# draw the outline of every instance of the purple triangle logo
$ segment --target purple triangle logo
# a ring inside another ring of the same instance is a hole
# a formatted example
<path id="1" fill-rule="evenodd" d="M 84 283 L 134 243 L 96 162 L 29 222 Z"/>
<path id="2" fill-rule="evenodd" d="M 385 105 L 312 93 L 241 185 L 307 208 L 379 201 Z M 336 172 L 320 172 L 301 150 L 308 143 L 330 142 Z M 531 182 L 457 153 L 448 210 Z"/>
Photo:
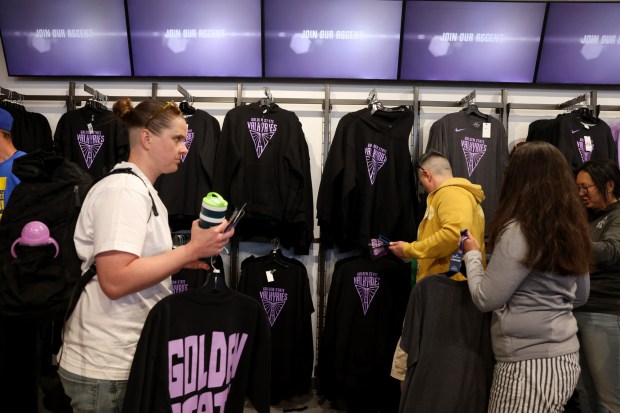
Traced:
<path id="1" fill-rule="evenodd" d="M 577 144 L 581 158 L 584 163 L 590 160 L 594 147 L 594 143 L 592 141 L 591 148 L 592 150 L 588 151 L 586 150 L 586 146 L 584 138 L 582 136 L 577 142 Z"/>
<path id="2" fill-rule="evenodd" d="M 87 168 L 91 169 L 90 168 L 94 161 L 94 160 L 105 141 L 104 135 L 102 135 L 101 131 L 93 131 L 92 133 L 87 130 L 81 130 L 77 135 L 77 141 L 79 145 L 81 151 L 86 164 Z"/>
<path id="3" fill-rule="evenodd" d="M 279 315 L 287 302 L 288 296 L 287 292 L 283 288 L 267 287 L 263 287 L 263 290 L 259 292 L 262 303 L 270 324 L 273 327 Z"/>
<path id="4" fill-rule="evenodd" d="M 257 156 L 259 159 L 277 130 L 277 125 L 273 119 L 257 118 L 252 118 L 247 123 L 248 129 L 251 135 L 256 151 Z"/>
<path id="5" fill-rule="evenodd" d="M 365 155 L 369 177 L 372 185 L 375 183 L 378 172 L 381 168 L 387 161 L 387 150 L 378 146 L 374 144 L 369 144 L 365 149 Z"/>
<path id="6" fill-rule="evenodd" d="M 193 130 L 192 129 L 188 129 L 188 130 L 185 141 L 184 140 L 185 148 L 186 146 L 188 152 L 182 155 L 181 160 L 181 162 L 184 162 L 188 154 L 195 135 Z"/>
<path id="7" fill-rule="evenodd" d="M 377 273 L 371 272 L 358 272 L 353 280 L 354 285 L 360 298 L 363 312 L 366 315 L 374 297 L 379 289 L 379 281 L 380 279 Z"/>
<path id="8" fill-rule="evenodd" d="M 487 145 L 483 140 L 471 138 L 467 137 L 461 140 L 461 144 L 466 163 L 469 177 L 473 172 L 485 154 L 487 149 Z"/>

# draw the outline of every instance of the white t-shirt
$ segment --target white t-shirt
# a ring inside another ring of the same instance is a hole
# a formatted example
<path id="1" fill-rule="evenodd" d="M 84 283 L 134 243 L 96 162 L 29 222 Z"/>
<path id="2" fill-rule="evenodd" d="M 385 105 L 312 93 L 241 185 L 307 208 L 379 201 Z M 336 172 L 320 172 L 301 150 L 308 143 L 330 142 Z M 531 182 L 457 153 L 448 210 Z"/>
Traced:
<path id="1" fill-rule="evenodd" d="M 78 255 L 82 260 L 82 272 L 86 271 L 94 261 L 94 256 L 102 252 L 116 250 L 130 253 L 142 257 L 158 255 L 172 249 L 172 243 L 167 211 L 157 192 L 143 173 L 134 164 L 123 162 L 114 168 L 130 168 L 139 175 L 142 181 L 132 174 L 120 173 L 107 177 L 91 188 L 83 204 L 75 230 L 74 239 Z M 113 380 L 127 380 L 135 350 L 144 322 L 151 308 L 160 300 L 171 293 L 171 282 L 170 277 L 159 284 L 137 293 L 131 294 L 116 300 L 111 300 L 103 293 L 96 275 L 87 285 L 66 325 L 60 366 L 71 373 L 96 379 Z M 152 203 L 149 192 L 152 196 L 159 214 L 155 216 L 152 211 Z"/>

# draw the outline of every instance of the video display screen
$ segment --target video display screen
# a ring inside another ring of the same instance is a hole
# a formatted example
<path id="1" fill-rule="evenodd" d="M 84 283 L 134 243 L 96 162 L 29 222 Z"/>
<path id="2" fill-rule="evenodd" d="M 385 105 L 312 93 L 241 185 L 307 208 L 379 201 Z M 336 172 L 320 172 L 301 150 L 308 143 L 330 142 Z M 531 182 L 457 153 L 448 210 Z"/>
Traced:
<path id="1" fill-rule="evenodd" d="M 536 82 L 541 83 L 576 84 L 620 84 L 620 3 L 550 3 Z"/>
<path id="2" fill-rule="evenodd" d="M 0 32 L 8 74 L 12 76 L 131 76 L 131 69 L 124 0 L 55 0 L 51 1 L 31 0 L 0 0 Z"/>
<path id="3" fill-rule="evenodd" d="M 265 76 L 279 78 L 379 79 L 397 80 L 402 8 L 402 0 L 264 0 L 265 64 Z"/>
<path id="4" fill-rule="evenodd" d="M 510 2 L 415 1 L 408 0 L 405 5 L 404 28 L 400 80 L 458 81 L 533 83 L 545 12 L 546 3 Z"/>
<path id="5" fill-rule="evenodd" d="M 135 76 L 194 76 L 217 77 L 262 77 L 261 42 L 261 9 L 260 0 L 185 0 L 181 2 L 173 2 L 161 0 L 127 0 L 129 24 L 134 72 Z"/>

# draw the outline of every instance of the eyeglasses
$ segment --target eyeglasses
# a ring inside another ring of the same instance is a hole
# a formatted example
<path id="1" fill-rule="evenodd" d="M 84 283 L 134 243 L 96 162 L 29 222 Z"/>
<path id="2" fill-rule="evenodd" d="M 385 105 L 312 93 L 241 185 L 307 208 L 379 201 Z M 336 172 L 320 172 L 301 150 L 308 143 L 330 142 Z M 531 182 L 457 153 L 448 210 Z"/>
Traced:
<path id="1" fill-rule="evenodd" d="M 422 165 L 416 164 L 416 169 L 423 173 L 426 172 L 427 172 L 429 171 L 421 166 Z"/>
<path id="2" fill-rule="evenodd" d="M 588 192 L 589 188 L 595 186 L 595 184 L 591 184 L 593 185 L 583 185 L 585 186 L 577 185 L 578 194 L 579 192 L 580 196 L 582 194 L 588 194 Z"/>
<path id="3" fill-rule="evenodd" d="M 174 101 L 169 101 L 163 106 L 158 110 L 151 115 L 147 120 L 144 127 L 148 129 L 148 125 L 150 122 L 152 120 L 160 114 L 162 113 L 166 110 L 171 107 L 174 107 L 178 109 L 178 107 Z"/>

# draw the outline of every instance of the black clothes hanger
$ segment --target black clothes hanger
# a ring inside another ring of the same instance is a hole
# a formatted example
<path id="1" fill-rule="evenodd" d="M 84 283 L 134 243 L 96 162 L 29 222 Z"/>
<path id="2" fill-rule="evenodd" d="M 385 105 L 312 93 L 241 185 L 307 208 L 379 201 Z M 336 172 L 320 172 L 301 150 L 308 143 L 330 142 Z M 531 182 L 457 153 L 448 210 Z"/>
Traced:
<path id="1" fill-rule="evenodd" d="M 259 102 L 260 108 L 263 112 L 271 108 L 271 107 L 274 102 L 274 100 L 269 88 L 267 87 L 263 87 L 263 91 L 265 95 L 265 97 L 261 98 Z"/>
<path id="2" fill-rule="evenodd" d="M 401 106 L 395 107 L 386 107 L 382 102 L 378 100 L 377 95 L 376 89 L 372 89 L 367 99 L 368 104 L 367 107 L 371 111 L 371 115 L 378 113 L 384 113 L 401 112 L 405 110 L 405 107 Z"/>
<path id="3" fill-rule="evenodd" d="M 102 112 L 108 109 L 107 108 L 103 103 L 93 99 L 89 99 L 86 103 L 85 107 L 89 108 L 94 111 L 97 112 Z"/>
<path id="4" fill-rule="evenodd" d="M 571 111 L 574 114 L 584 122 L 589 123 L 596 124 L 598 121 L 597 117 L 596 117 L 591 109 L 585 106 L 583 106 Z"/>
<path id="5" fill-rule="evenodd" d="M 17 93 L 12 91 L 8 91 L 8 96 L 2 100 L 2 107 L 7 109 L 21 112 L 25 112 L 26 110 L 22 103 L 23 101 L 23 95 Z"/>
<path id="6" fill-rule="evenodd" d="M 197 110 L 193 107 L 194 98 L 188 91 L 179 84 L 176 89 L 183 95 L 185 99 L 179 104 L 179 108 L 185 117 L 189 117 L 193 115 Z"/>
<path id="7" fill-rule="evenodd" d="M 288 268 L 289 265 L 284 261 L 284 256 L 279 248 L 272 250 L 272 251 L 269 255 L 265 257 L 264 262 L 265 265 L 270 265 L 268 264 L 274 263 L 284 268 Z"/>
<path id="8" fill-rule="evenodd" d="M 89 98 L 84 107 L 85 108 L 89 108 L 96 112 L 103 112 L 108 110 L 106 104 L 108 100 L 108 96 L 91 87 L 85 84 L 84 86 L 84 90 L 92 95 L 92 98 Z"/>
<path id="9" fill-rule="evenodd" d="M 288 268 L 288 264 L 285 260 L 285 258 L 280 249 L 280 243 L 278 238 L 274 238 L 271 242 L 274 246 L 271 253 L 261 258 L 265 266 L 274 263 L 284 268 Z"/>
<path id="10" fill-rule="evenodd" d="M 210 264 L 212 268 L 207 277 L 205 283 L 202 288 L 207 292 L 212 293 L 221 293 L 227 291 L 228 289 L 224 276 L 218 268 L 214 266 L 214 260 L 212 257 Z"/>
<path id="11" fill-rule="evenodd" d="M 179 108 L 184 115 L 188 115 L 189 116 L 193 115 L 196 111 L 196 108 L 192 106 L 192 103 L 185 100 L 179 104 Z"/>
<path id="12" fill-rule="evenodd" d="M 483 119 L 484 120 L 488 120 L 488 115 L 485 114 L 479 111 L 478 106 L 474 103 L 468 103 L 467 107 L 464 109 L 467 115 L 474 115 L 479 117 Z"/>

